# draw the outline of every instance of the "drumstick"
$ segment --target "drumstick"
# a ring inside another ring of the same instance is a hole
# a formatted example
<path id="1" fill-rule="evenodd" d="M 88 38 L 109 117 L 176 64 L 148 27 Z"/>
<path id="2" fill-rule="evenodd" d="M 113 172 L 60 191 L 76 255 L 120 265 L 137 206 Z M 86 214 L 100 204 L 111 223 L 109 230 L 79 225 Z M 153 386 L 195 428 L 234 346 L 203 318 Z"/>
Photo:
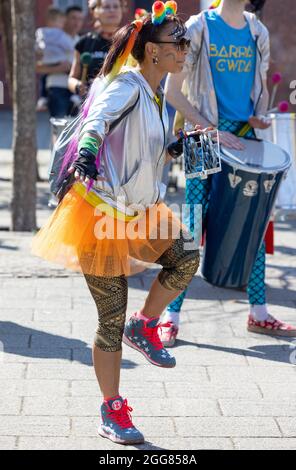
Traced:
<path id="1" fill-rule="evenodd" d="M 279 102 L 278 106 L 274 108 L 268 110 L 267 113 L 267 114 L 271 113 L 276 112 L 284 113 L 288 111 L 289 107 L 289 103 L 286 101 L 283 101 Z"/>
<path id="2" fill-rule="evenodd" d="M 81 80 L 82 84 L 85 84 L 87 81 L 88 72 L 89 66 L 92 60 L 92 57 L 90 53 L 86 52 L 81 55 L 81 63 L 83 68 L 82 72 L 82 76 Z"/>
<path id="3" fill-rule="evenodd" d="M 287 107 L 288 103 L 283 101 L 279 103 L 278 107 L 274 108 L 271 108 L 274 102 L 279 84 L 280 83 L 282 79 L 282 75 L 278 72 L 277 72 L 273 75 L 272 79 L 274 84 L 269 104 L 267 114 L 270 113 L 278 111 L 281 112 L 286 112 L 288 108 Z M 242 128 L 237 135 L 239 137 L 244 137 L 247 133 L 252 127 L 249 123 L 246 123 Z"/>
<path id="4" fill-rule="evenodd" d="M 90 66 L 86 65 L 83 65 L 82 77 L 81 80 L 82 84 L 85 84 L 87 79 L 88 71 L 88 67 Z"/>
<path id="5" fill-rule="evenodd" d="M 279 85 L 282 80 L 282 76 L 279 72 L 275 72 L 272 77 L 273 87 L 268 108 L 272 108 L 274 103 L 278 88 Z"/>

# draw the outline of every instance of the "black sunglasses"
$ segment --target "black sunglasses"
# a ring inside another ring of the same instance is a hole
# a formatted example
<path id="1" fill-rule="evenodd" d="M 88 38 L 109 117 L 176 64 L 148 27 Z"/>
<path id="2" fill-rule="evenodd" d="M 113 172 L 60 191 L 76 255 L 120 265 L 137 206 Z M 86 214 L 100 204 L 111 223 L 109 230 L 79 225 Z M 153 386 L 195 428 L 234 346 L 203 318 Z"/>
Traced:
<path id="1" fill-rule="evenodd" d="M 156 44 L 173 44 L 177 46 L 178 50 L 183 51 L 185 51 L 185 49 L 190 47 L 191 41 L 187 39 L 183 38 L 182 38 L 178 41 L 152 41 Z"/>

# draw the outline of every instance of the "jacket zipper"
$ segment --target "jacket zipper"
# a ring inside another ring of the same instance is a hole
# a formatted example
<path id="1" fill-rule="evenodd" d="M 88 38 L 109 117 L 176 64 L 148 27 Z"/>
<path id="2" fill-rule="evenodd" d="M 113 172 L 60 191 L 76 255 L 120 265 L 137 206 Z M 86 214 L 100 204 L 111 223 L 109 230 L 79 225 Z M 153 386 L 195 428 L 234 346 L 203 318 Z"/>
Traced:
<path id="1" fill-rule="evenodd" d="M 158 160 L 157 167 L 158 167 L 159 162 L 165 149 L 165 140 L 166 142 L 165 127 L 163 122 L 162 111 L 159 107 L 159 113 L 162 126 L 164 139 L 163 146 L 161 153 L 161 154 Z"/>
<path id="2" fill-rule="evenodd" d="M 161 108 L 156 102 L 156 105 L 158 109 L 159 114 L 162 126 L 164 139 L 163 143 L 163 147 L 159 158 L 157 162 L 156 169 L 156 180 L 157 178 L 157 172 L 160 160 L 165 149 L 165 143 L 166 139 L 165 128 L 163 121 L 162 113 L 163 111 L 163 103 L 160 104 L 162 104 Z M 158 189 L 158 195 L 157 200 L 159 199 L 160 193 L 160 189 Z M 154 100 L 155 102 L 155 99 Z"/>

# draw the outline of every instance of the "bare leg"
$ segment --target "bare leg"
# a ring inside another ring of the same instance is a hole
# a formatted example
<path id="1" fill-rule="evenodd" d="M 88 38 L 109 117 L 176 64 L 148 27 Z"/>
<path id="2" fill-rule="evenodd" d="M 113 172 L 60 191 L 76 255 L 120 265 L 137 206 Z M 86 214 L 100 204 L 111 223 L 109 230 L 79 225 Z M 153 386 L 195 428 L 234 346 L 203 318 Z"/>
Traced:
<path id="1" fill-rule="evenodd" d="M 120 370 L 121 364 L 122 354 L 122 350 L 114 352 L 107 352 L 100 350 L 95 344 L 93 347 L 93 362 L 96 375 L 100 388 L 105 399 L 106 398 L 113 397 L 119 395 Z"/>
<path id="2" fill-rule="evenodd" d="M 166 288 L 162 286 L 157 278 L 153 283 L 150 290 L 141 313 L 145 316 L 149 318 L 154 317 L 159 317 L 167 306 L 170 303 L 181 294 L 182 290 L 178 291 L 173 291 Z"/>

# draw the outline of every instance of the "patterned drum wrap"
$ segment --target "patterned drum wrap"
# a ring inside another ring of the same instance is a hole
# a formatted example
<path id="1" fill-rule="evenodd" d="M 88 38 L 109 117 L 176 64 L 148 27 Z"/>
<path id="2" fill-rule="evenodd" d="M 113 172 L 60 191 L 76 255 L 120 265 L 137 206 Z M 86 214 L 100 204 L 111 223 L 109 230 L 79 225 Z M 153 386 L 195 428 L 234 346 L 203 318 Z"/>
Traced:
<path id="1" fill-rule="evenodd" d="M 291 160 L 288 154 L 278 146 L 266 141 L 254 139 L 241 139 L 246 149 L 242 151 L 221 147 L 222 171 L 212 176 L 210 197 L 206 225 L 206 240 L 205 251 L 203 259 L 202 274 L 207 281 L 216 286 L 236 288 L 243 287 L 247 285 L 259 249 L 262 243 L 281 183 L 291 164 Z"/>

